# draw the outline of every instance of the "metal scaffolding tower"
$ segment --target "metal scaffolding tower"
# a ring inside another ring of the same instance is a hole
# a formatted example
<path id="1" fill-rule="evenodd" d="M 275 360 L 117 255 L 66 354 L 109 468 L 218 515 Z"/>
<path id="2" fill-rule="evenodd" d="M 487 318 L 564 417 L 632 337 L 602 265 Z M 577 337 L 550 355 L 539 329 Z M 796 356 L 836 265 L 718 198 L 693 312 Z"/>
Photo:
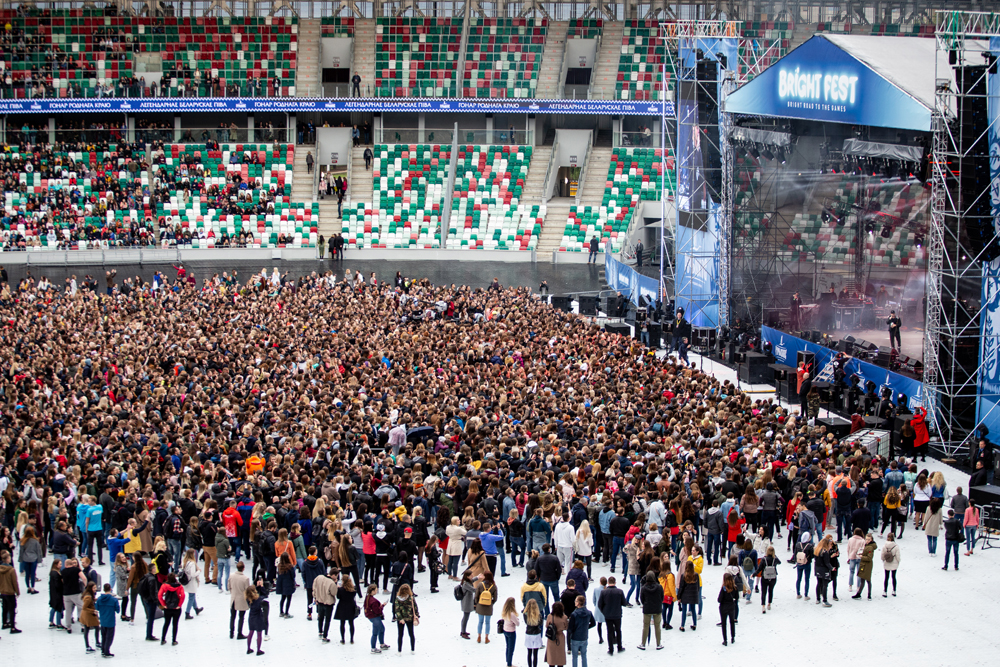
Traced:
<path id="1" fill-rule="evenodd" d="M 926 291 L 926 329 L 923 352 L 924 361 L 923 392 L 931 423 L 935 426 L 939 439 L 931 444 L 949 456 L 958 455 L 969 443 L 977 427 L 976 416 L 977 381 L 980 370 L 980 298 L 983 271 L 989 259 L 987 251 L 970 239 L 970 232 L 976 232 L 990 203 L 990 177 L 987 128 L 968 121 L 971 107 L 986 109 L 989 38 L 1000 36 L 1000 15 L 969 12 L 939 13 L 935 36 L 939 53 L 936 77 L 936 103 L 933 121 L 931 220 L 928 238 L 928 271 Z"/>

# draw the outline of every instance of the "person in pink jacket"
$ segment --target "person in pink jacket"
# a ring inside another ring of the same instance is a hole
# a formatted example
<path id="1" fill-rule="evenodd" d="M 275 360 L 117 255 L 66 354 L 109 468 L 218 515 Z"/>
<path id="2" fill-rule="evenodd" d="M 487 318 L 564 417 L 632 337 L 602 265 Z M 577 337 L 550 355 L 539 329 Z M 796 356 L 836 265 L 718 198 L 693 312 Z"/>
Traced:
<path id="1" fill-rule="evenodd" d="M 853 593 L 853 585 L 855 573 L 859 569 L 861 553 L 865 543 L 864 532 L 859 528 L 855 528 L 853 534 L 848 541 L 847 548 L 847 554 L 849 569 L 849 590 Z"/>
<path id="2" fill-rule="evenodd" d="M 166 581 L 161 586 L 158 593 L 158 602 L 164 614 L 164 621 L 161 639 L 161 645 L 165 644 L 169 628 L 173 623 L 172 645 L 177 645 L 178 623 L 185 597 L 184 587 L 178 581 L 177 576 L 173 573 L 169 573 Z"/>
<path id="3" fill-rule="evenodd" d="M 967 549 L 965 555 L 969 556 L 973 554 L 977 538 L 977 533 L 980 517 L 979 511 L 975 504 L 970 501 L 969 507 L 965 510 L 963 522 Z"/>

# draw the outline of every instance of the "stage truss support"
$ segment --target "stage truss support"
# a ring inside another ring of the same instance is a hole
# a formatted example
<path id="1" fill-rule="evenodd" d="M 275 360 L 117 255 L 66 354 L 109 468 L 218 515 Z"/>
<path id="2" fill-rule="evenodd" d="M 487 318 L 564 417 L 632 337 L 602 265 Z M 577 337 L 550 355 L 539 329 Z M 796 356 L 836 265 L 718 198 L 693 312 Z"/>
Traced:
<path id="1" fill-rule="evenodd" d="M 969 243 L 966 217 L 970 206 L 981 198 L 990 201 L 988 165 L 983 175 L 983 158 L 974 159 L 969 148 L 979 137 L 966 136 L 970 130 L 955 116 L 962 93 L 952 65 L 983 65 L 989 38 L 1000 36 L 1000 15 L 972 12 L 943 12 L 938 15 L 935 37 L 939 54 L 936 76 L 937 87 L 933 125 L 931 200 L 931 219 L 927 241 L 928 265 L 926 289 L 926 330 L 923 347 L 923 404 L 928 410 L 928 420 L 937 436 L 930 445 L 950 457 L 962 456 L 967 450 L 976 430 L 977 381 L 980 368 L 980 310 L 974 304 L 979 302 L 985 259 Z M 978 167 L 984 185 L 981 192 L 961 192 L 962 174 L 967 176 Z"/>

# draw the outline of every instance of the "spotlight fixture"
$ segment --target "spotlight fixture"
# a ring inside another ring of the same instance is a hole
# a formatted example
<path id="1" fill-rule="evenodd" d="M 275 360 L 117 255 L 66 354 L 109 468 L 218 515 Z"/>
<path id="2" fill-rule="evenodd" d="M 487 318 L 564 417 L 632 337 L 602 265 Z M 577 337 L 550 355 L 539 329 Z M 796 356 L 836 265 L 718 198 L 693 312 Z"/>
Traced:
<path id="1" fill-rule="evenodd" d="M 887 239 L 891 237 L 893 232 L 893 228 L 891 224 L 885 223 L 882 228 L 880 233 L 881 237 Z"/>
<path id="2" fill-rule="evenodd" d="M 760 153 L 755 145 L 751 145 L 748 149 L 749 154 L 755 159 L 760 159 Z"/>
<path id="3" fill-rule="evenodd" d="M 923 233 L 918 232 L 914 236 L 914 241 L 917 248 L 922 247 L 924 242 L 925 238 Z"/>
<path id="4" fill-rule="evenodd" d="M 770 160 L 774 160 L 774 155 L 766 146 L 761 152 L 761 154 L 765 159 Z"/>
<path id="5" fill-rule="evenodd" d="M 874 233 L 875 229 L 875 225 L 873 222 L 869 221 L 865 223 L 865 232 L 870 235 Z"/>

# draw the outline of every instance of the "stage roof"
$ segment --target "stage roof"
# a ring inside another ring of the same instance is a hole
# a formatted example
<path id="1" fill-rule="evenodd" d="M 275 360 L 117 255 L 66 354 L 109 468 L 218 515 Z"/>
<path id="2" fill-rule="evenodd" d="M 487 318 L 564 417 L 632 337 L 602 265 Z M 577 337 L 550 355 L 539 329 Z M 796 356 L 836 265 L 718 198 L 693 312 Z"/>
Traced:
<path id="1" fill-rule="evenodd" d="M 791 118 L 924 131 L 930 131 L 932 111 L 935 103 L 935 76 L 955 81 L 946 53 L 937 51 L 934 39 L 914 37 L 892 37 L 818 34 L 791 51 L 758 76 L 730 95 L 725 104 L 725 110 L 732 113 Z"/>

